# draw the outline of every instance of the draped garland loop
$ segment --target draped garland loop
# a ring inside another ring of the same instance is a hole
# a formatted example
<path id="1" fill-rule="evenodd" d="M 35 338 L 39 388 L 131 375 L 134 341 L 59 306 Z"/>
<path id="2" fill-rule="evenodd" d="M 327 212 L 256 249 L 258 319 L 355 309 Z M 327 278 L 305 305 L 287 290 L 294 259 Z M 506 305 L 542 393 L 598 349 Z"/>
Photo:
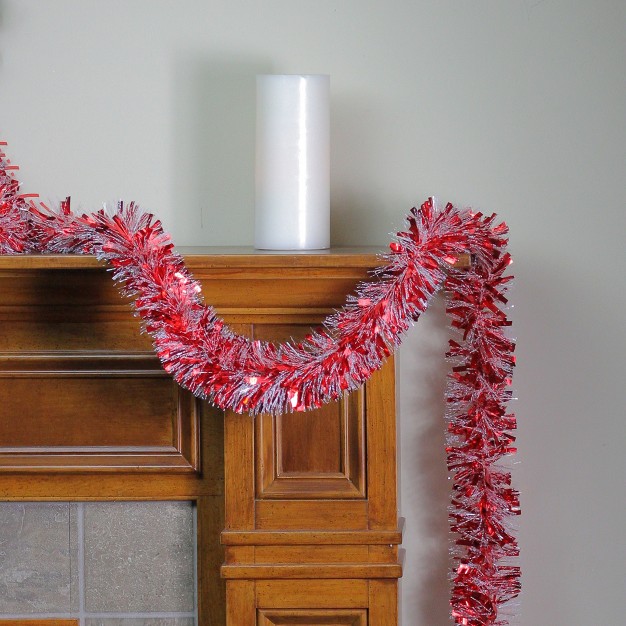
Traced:
<path id="1" fill-rule="evenodd" d="M 91 254 L 108 264 L 122 293 L 133 298 L 135 309 L 165 369 L 182 386 L 222 408 L 255 414 L 300 411 L 315 408 L 361 386 L 399 345 L 405 332 L 427 307 L 434 294 L 442 287 L 446 295 L 448 314 L 459 335 L 451 339 L 447 356 L 452 363 L 446 393 L 448 427 L 446 453 L 453 482 L 450 515 L 456 565 L 452 574 L 451 615 L 455 623 L 470 626 L 506 625 L 500 608 L 520 592 L 517 542 L 509 528 L 508 519 L 520 511 L 517 491 L 511 487 L 511 474 L 497 464 L 503 456 L 514 453 L 515 416 L 506 409 L 510 400 L 515 344 L 506 334 L 505 292 L 512 277 L 505 273 L 512 259 L 506 251 L 508 227 L 489 216 L 448 205 L 440 210 L 431 198 L 408 214 L 405 229 L 396 235 L 371 281 L 361 283 L 345 305 L 300 343 L 289 342 L 278 345 L 248 339 L 233 332 L 203 300 L 200 284 L 194 280 L 158 220 L 140 211 L 137 205 L 120 203 L 112 216 L 103 210 L 78 216 L 71 212 L 69 197 L 56 210 L 33 202 L 32 195 L 21 194 L 12 170 L 17 169 L 0 152 L 0 254 L 46 253 Z M 472 263 L 468 271 L 454 268 L 459 255 L 471 253 Z"/>

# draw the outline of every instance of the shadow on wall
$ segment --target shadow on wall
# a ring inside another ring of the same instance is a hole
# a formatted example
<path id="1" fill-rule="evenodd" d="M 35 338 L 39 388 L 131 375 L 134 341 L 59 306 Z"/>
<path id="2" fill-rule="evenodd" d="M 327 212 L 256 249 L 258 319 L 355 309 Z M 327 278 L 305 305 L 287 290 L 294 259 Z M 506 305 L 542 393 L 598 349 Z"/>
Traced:
<path id="1" fill-rule="evenodd" d="M 401 514 L 406 518 L 404 545 L 406 552 L 405 573 L 401 583 L 403 624 L 421 626 L 449 623 L 449 588 L 448 576 L 452 563 L 449 551 L 450 537 L 448 527 L 447 512 L 450 496 L 450 484 L 446 467 L 445 446 L 444 396 L 448 367 L 444 355 L 447 349 L 450 333 L 444 298 L 438 295 L 431 303 L 428 310 L 409 333 L 400 352 L 399 384 L 400 394 Z"/>
<path id="2" fill-rule="evenodd" d="M 0 0 L 0 34 L 10 29 L 15 12 L 14 8 L 4 0 Z M 2 48 L 0 45 L 0 67 L 2 67 L 4 59 L 2 52 Z M 0 37 L 0 44 L 2 43 L 2 39 Z"/>
<path id="3" fill-rule="evenodd" d="M 5 17 L 6 9 L 6 5 L 4 1 L 5 0 L 0 0 L 0 33 L 3 29 L 5 24 L 6 19 Z M 3 65 L 3 56 L 1 50 L 0 53 L 0 69 Z"/>
<path id="4" fill-rule="evenodd" d="M 178 212 L 185 209 L 184 219 L 189 230 L 185 240 L 201 240 L 202 245 L 239 245 L 252 242 L 253 235 L 256 74 L 272 73 L 272 64 L 256 59 L 235 59 L 232 54 L 224 54 L 224 58 L 209 58 L 199 53 L 192 55 L 185 53 L 174 61 L 173 135 L 171 139 L 172 177 L 174 187 L 171 194 L 171 205 Z"/>
<path id="5" fill-rule="evenodd" d="M 387 156 L 382 152 L 383 138 L 387 125 L 385 104 L 377 93 L 362 94 L 357 91 L 346 92 L 339 83 L 333 90 L 333 78 L 331 75 L 331 242 L 332 246 L 386 244 L 389 234 L 403 228 L 404 210 L 411 208 L 389 182 Z M 398 222 L 393 222 L 393 216 L 398 218 Z"/>

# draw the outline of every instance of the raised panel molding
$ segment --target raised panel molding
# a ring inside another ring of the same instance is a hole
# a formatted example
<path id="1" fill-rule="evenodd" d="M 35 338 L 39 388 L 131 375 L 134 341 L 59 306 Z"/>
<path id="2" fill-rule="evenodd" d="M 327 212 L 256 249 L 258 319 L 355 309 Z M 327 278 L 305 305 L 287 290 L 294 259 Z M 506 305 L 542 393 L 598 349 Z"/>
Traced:
<path id="1" fill-rule="evenodd" d="M 121 299 L 118 290 L 102 267 L 91 258 L 43 256 L 2 257 L 5 268 L 0 274 L 0 323 L 3 329 L 0 338 L 0 471 L 9 473 L 78 476 L 86 472 L 102 475 L 161 473 L 197 475 L 200 468 L 199 437 L 200 403 L 178 387 L 162 369 L 128 302 Z"/>
<path id="2" fill-rule="evenodd" d="M 193 473 L 199 471 L 199 436 L 200 402 L 178 387 L 160 368 L 153 354 L 96 353 L 86 352 L 50 352 L 0 353 L 0 400 L 3 418 L 0 422 L 0 469 L 5 471 L 38 472 L 128 471 L 139 472 L 165 471 Z"/>
<path id="3" fill-rule="evenodd" d="M 314 411 L 276 416 L 265 415 L 258 417 L 256 425 L 257 499 L 342 499 L 349 498 L 364 499 L 366 495 L 365 460 L 365 388 L 348 395 L 341 400 Z"/>
<path id="4" fill-rule="evenodd" d="M 296 609 L 288 610 L 266 610 L 260 609 L 258 613 L 257 626 L 367 626 L 367 611 L 363 609 L 349 610 L 336 609 L 334 610 L 303 610 Z"/>
<path id="5" fill-rule="evenodd" d="M 256 421 L 255 447 L 256 461 L 256 498 L 260 500 L 283 499 L 366 499 L 365 386 L 354 393 L 347 394 L 339 401 L 330 403 L 316 410 L 275 416 L 265 415 L 259 416 Z M 255 323 L 252 327 L 252 336 L 256 339 L 277 342 L 288 340 L 301 341 L 311 330 L 310 324 Z"/>

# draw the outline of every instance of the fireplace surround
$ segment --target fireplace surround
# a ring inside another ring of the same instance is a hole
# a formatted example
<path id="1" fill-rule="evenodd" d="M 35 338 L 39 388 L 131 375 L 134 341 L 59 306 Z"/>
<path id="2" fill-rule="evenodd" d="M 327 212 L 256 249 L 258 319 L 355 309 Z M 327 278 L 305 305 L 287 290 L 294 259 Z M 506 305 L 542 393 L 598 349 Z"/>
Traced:
<path id="1" fill-rule="evenodd" d="M 397 516 L 395 381 L 393 358 L 358 391 L 314 412 L 256 417 L 220 411 L 179 388 L 161 368 L 128 303 L 121 300 L 104 268 L 90 256 L 30 256 L 0 257 L 1 322 L 0 351 L 0 499 L 13 502 L 66 501 L 72 507 L 93 507 L 95 502 L 192 502 L 196 509 L 198 621 L 202 626 L 263 626 L 295 624 L 397 625 L 397 578 L 402 574 L 397 550 L 402 538 Z M 187 266 L 201 283 L 206 298 L 237 332 L 265 340 L 299 339 L 332 312 L 379 261 L 372 250 L 356 249 L 300 253 L 259 253 L 248 249 L 182 249 Z"/>

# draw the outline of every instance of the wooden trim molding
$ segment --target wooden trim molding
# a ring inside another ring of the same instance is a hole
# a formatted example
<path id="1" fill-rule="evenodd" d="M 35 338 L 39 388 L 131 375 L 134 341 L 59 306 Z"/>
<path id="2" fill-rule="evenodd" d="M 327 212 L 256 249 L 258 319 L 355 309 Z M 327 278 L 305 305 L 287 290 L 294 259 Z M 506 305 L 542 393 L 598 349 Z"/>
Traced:
<path id="1" fill-rule="evenodd" d="M 316 411 L 310 411 L 303 415 L 291 414 L 279 416 L 262 415 L 256 420 L 257 499 L 309 499 L 330 498 L 364 499 L 366 495 L 365 464 L 365 389 L 363 388 L 337 402 L 331 403 Z M 323 447 L 326 452 L 324 462 L 307 468 L 307 458 L 314 457 L 318 447 Z M 300 435 L 308 426 L 311 437 Z M 326 432 L 318 432 L 321 424 L 326 424 Z M 300 445 L 294 445 L 294 439 L 300 439 Z"/>
<path id="2" fill-rule="evenodd" d="M 363 609 L 342 609 L 329 611 L 325 610 L 306 609 L 304 610 L 297 609 L 287 610 L 267 610 L 261 609 L 258 613 L 258 626 L 367 626 L 367 611 Z"/>

